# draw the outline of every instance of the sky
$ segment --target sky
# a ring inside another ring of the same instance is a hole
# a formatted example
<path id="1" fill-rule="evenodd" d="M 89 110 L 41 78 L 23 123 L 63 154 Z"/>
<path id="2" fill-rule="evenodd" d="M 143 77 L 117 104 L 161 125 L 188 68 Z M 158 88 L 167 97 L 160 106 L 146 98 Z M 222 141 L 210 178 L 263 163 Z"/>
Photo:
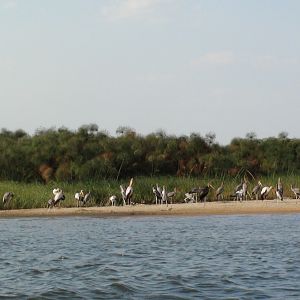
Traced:
<path id="1" fill-rule="evenodd" d="M 258 138 L 276 136 L 281 132 L 287 132 L 291 138 L 299 138 L 300 110 L 299 100 L 300 94 L 300 1 L 294 0 L 223 0 L 37 0 L 0 0 L 0 128 L 11 130 L 22 129 L 33 135 L 38 128 L 65 127 L 76 131 L 81 125 L 94 123 L 114 136 L 118 126 L 129 126 L 144 135 L 162 130 L 169 134 L 182 135 L 215 133 L 217 143 L 228 144 L 234 137 L 245 137 L 248 132 L 255 132 Z"/>

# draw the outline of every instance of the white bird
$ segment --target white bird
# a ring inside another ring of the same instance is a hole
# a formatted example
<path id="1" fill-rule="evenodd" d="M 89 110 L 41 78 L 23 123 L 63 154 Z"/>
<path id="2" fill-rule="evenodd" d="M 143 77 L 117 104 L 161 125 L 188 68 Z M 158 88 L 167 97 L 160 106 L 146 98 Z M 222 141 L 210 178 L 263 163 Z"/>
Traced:
<path id="1" fill-rule="evenodd" d="M 124 207 L 126 204 L 126 196 L 124 187 L 121 185 L 120 184 L 120 189 L 123 202 Z"/>
<path id="2" fill-rule="evenodd" d="M 280 178 L 279 177 L 278 182 L 276 185 L 276 193 L 277 199 L 281 199 L 279 200 L 283 201 L 283 186 Z"/>
<path id="3" fill-rule="evenodd" d="M 152 192 L 154 193 L 155 197 L 155 201 L 156 205 L 161 202 L 162 196 L 160 191 L 161 189 L 157 184 L 156 187 L 152 187 Z"/>
<path id="4" fill-rule="evenodd" d="M 91 196 L 91 192 L 89 190 L 89 192 L 85 194 L 83 200 L 82 201 L 84 206 L 87 202 L 88 202 Z"/>
<path id="5" fill-rule="evenodd" d="M 167 196 L 167 192 L 165 186 L 163 186 L 162 193 L 162 201 L 161 199 L 162 204 L 165 203 L 168 205 L 168 202 L 167 198 L 168 200 Z"/>
<path id="6" fill-rule="evenodd" d="M 60 202 L 64 200 L 65 200 L 65 196 L 62 190 L 60 189 L 56 189 L 54 197 L 53 201 L 54 200 L 53 206 L 54 205 L 55 206 L 58 202 L 60 206 Z"/>
<path id="7" fill-rule="evenodd" d="M 110 202 L 112 206 L 115 206 L 116 205 L 116 201 L 117 199 L 116 195 L 112 195 L 109 199 Z"/>
<path id="8" fill-rule="evenodd" d="M 266 199 L 269 193 L 272 189 L 274 187 L 270 186 L 264 186 L 261 190 L 261 199 L 264 200 Z"/>
<path id="9" fill-rule="evenodd" d="M 185 197 L 184 199 L 185 203 L 192 203 L 196 201 L 193 193 L 185 193 Z"/>
<path id="10" fill-rule="evenodd" d="M 132 188 L 133 182 L 133 178 L 131 178 L 129 185 L 126 189 L 125 194 L 125 200 L 128 204 L 129 206 L 131 203 L 131 201 L 133 193 L 133 186 Z"/>
<path id="11" fill-rule="evenodd" d="M 84 193 L 82 189 L 80 192 L 76 192 L 74 197 L 75 197 L 76 202 L 77 200 L 77 207 L 79 207 L 80 201 L 81 203 L 84 197 Z"/>
<path id="12" fill-rule="evenodd" d="M 4 205 L 9 202 L 11 201 L 11 200 L 14 196 L 13 192 L 5 192 L 3 196 L 3 201 Z"/>

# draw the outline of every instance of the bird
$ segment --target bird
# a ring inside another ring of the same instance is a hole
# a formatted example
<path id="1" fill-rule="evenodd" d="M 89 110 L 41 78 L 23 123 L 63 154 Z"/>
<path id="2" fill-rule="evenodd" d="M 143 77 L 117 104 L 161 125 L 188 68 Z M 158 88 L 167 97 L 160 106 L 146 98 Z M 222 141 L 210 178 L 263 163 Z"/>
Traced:
<path id="1" fill-rule="evenodd" d="M 152 187 L 152 192 L 154 193 L 155 197 L 155 201 L 156 205 L 161 202 L 162 196 L 160 191 L 161 189 L 157 184 L 156 187 Z"/>
<path id="2" fill-rule="evenodd" d="M 57 203 L 58 204 L 60 205 L 61 201 L 65 200 L 65 196 L 62 190 L 58 188 L 56 189 L 55 190 L 54 188 L 53 193 L 55 192 L 53 200 L 54 200 L 53 205 L 54 207 Z"/>
<path id="3" fill-rule="evenodd" d="M 133 182 L 133 178 L 131 178 L 129 185 L 126 189 L 125 194 L 125 200 L 128 204 L 129 206 L 131 203 L 131 201 L 133 193 L 133 186 L 132 188 Z"/>
<path id="4" fill-rule="evenodd" d="M 236 186 L 234 191 L 235 193 L 241 190 L 243 186 L 244 181 L 245 180 L 241 179 L 241 183 Z"/>
<path id="5" fill-rule="evenodd" d="M 163 186 L 162 193 L 162 195 L 161 204 L 166 203 L 168 206 L 168 201 L 167 192 L 165 186 Z"/>
<path id="6" fill-rule="evenodd" d="M 204 188 L 199 188 L 199 193 L 198 193 L 200 201 L 201 202 L 206 202 L 206 199 L 208 194 L 210 190 L 210 188 L 214 188 L 213 189 L 215 188 L 209 183 L 208 182 L 207 186 L 203 187 Z"/>
<path id="7" fill-rule="evenodd" d="M 276 185 L 276 193 L 277 199 L 281 199 L 279 200 L 283 201 L 283 186 L 280 178 L 279 176 L 278 181 Z"/>
<path id="8" fill-rule="evenodd" d="M 117 199 L 116 195 L 112 195 L 109 199 L 110 202 L 112 206 L 115 206 L 116 204 Z"/>
<path id="9" fill-rule="evenodd" d="M 195 202 L 194 194 L 189 193 L 185 193 L 185 195 L 184 202 L 187 203 L 191 203 Z"/>
<path id="10" fill-rule="evenodd" d="M 294 194 L 295 195 L 295 199 L 300 199 L 300 188 L 294 187 L 292 184 L 291 186 L 291 190 Z"/>
<path id="11" fill-rule="evenodd" d="M 90 191 L 84 195 L 83 200 L 82 201 L 84 206 L 90 199 L 91 197 L 91 192 Z"/>
<path id="12" fill-rule="evenodd" d="M 173 199 L 173 198 L 176 194 L 177 190 L 175 186 L 174 190 L 167 193 L 167 198 L 169 198 L 172 205 Z"/>
<path id="13" fill-rule="evenodd" d="M 224 183 L 223 180 L 220 186 L 221 187 L 218 187 L 215 194 L 216 196 L 216 200 L 221 200 L 219 199 L 223 200 L 224 196 L 223 197 L 224 187 Z"/>
<path id="14" fill-rule="evenodd" d="M 75 197 L 76 202 L 77 200 L 77 207 L 79 207 L 80 201 L 81 203 L 84 197 L 84 193 L 82 189 L 80 192 L 76 192 L 74 197 Z"/>
<path id="15" fill-rule="evenodd" d="M 9 202 L 10 202 L 13 197 L 14 197 L 14 193 L 12 192 L 5 192 L 3 196 L 3 203 L 4 205 Z"/>
<path id="16" fill-rule="evenodd" d="M 126 204 L 126 199 L 125 190 L 123 186 L 124 185 L 120 185 L 120 189 L 123 202 L 124 207 Z"/>
<path id="17" fill-rule="evenodd" d="M 198 199 L 198 195 L 201 190 L 201 188 L 199 187 L 195 187 L 191 189 L 187 194 L 189 194 L 193 195 L 193 198 L 197 204 Z"/>
<path id="18" fill-rule="evenodd" d="M 257 201 L 259 198 L 260 193 L 262 188 L 262 184 L 259 180 L 258 183 L 252 190 L 252 193 L 251 194 L 254 198 L 254 195 Z"/>
<path id="19" fill-rule="evenodd" d="M 242 188 L 243 200 L 247 200 L 248 186 L 247 181 L 245 178 L 242 186 Z"/>
<path id="20" fill-rule="evenodd" d="M 261 199 L 264 200 L 266 199 L 269 193 L 272 189 L 274 187 L 270 186 L 264 186 L 263 188 L 262 186 L 261 193 Z"/>

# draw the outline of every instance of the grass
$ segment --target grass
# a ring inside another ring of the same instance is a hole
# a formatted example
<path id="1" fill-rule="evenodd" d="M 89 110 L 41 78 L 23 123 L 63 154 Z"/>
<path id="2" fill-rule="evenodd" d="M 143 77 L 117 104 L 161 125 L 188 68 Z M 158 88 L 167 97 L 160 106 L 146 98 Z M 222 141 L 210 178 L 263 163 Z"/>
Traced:
<path id="1" fill-rule="evenodd" d="M 0 200 L 0 209 L 15 209 L 38 208 L 47 207 L 47 201 L 53 196 L 52 191 L 54 187 L 60 187 L 64 192 L 66 199 L 60 204 L 64 207 L 73 207 L 77 205 L 73 195 L 82 189 L 86 192 L 91 191 L 92 196 L 88 206 L 104 206 L 109 204 L 108 198 L 112 195 L 116 195 L 120 200 L 120 184 L 127 185 L 130 180 L 115 181 L 117 180 L 104 180 L 97 182 L 72 183 L 56 182 L 52 182 L 46 185 L 39 183 L 24 183 L 8 181 L 0 181 L 0 196 L 8 191 L 12 191 L 15 195 L 12 201 L 4 206 Z M 177 192 L 176 196 L 173 200 L 178 203 L 183 202 L 184 194 L 194 187 L 199 187 L 204 186 L 209 182 L 216 188 L 221 185 L 222 178 L 200 178 L 174 177 L 136 177 L 133 184 L 134 192 L 134 199 L 138 204 L 142 202 L 148 204 L 154 203 L 154 196 L 151 188 L 157 184 L 166 186 L 167 191 L 172 191 L 176 186 Z M 288 176 L 280 176 L 284 186 L 284 197 L 292 197 L 294 196 L 290 189 L 291 183 L 299 187 L 300 181 L 300 176 L 290 175 Z M 240 183 L 241 178 L 227 178 L 223 178 L 225 189 L 224 195 L 227 200 L 237 184 Z M 271 185 L 275 188 L 278 178 L 277 174 L 272 176 L 259 178 L 263 185 Z M 249 178 L 248 189 L 250 192 L 257 183 L 257 181 Z M 211 191 L 207 200 L 214 201 L 214 191 Z M 268 198 L 275 198 L 274 189 Z"/>

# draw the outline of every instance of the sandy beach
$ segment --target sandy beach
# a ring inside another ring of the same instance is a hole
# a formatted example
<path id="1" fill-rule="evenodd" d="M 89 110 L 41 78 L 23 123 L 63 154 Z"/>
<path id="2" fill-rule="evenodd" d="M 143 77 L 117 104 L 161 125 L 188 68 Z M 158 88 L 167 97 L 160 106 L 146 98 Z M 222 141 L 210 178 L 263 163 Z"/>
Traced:
<path id="1" fill-rule="evenodd" d="M 93 216 L 97 217 L 124 216 L 155 216 L 159 215 L 174 216 L 220 215 L 245 214 L 261 214 L 284 213 L 300 213 L 300 199 L 287 199 L 283 201 L 269 200 L 262 201 L 224 202 L 214 202 L 198 203 L 182 204 L 156 205 L 142 205 L 126 206 L 104 207 L 78 207 L 66 208 L 60 207 L 49 209 L 45 208 L 10 210 L 4 210 L 0 211 L 0 217 L 4 218 L 11 217 L 47 217 L 58 216 L 62 217 L 73 216 Z"/>

